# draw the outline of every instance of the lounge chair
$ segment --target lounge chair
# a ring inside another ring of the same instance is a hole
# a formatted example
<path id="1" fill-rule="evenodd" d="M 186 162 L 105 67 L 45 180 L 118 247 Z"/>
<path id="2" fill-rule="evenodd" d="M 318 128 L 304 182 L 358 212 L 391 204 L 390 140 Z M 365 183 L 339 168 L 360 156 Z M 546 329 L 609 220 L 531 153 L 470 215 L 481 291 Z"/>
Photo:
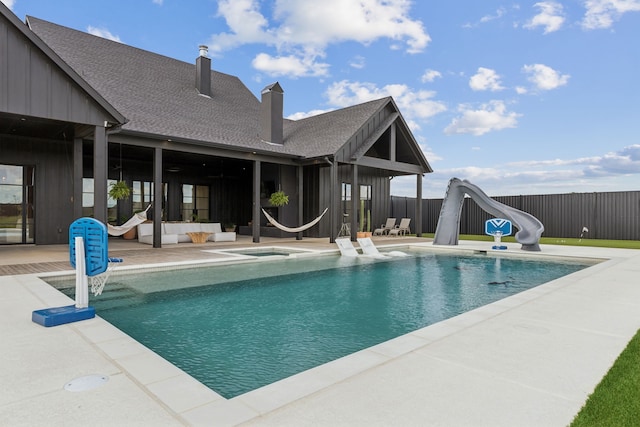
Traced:
<path id="1" fill-rule="evenodd" d="M 358 238 L 357 240 L 360 247 L 362 249 L 363 255 L 369 256 L 377 258 L 387 258 L 387 256 L 380 253 L 370 238 Z"/>
<path id="2" fill-rule="evenodd" d="M 391 251 L 387 253 L 380 253 L 377 248 L 373 242 L 370 238 L 358 238 L 357 240 L 364 255 L 376 258 L 382 258 L 399 257 L 410 256 L 404 252 L 398 251 Z"/>
<path id="3" fill-rule="evenodd" d="M 373 235 L 382 235 L 389 234 L 390 230 L 394 229 L 395 227 L 396 218 L 387 218 L 386 223 L 380 226 L 382 227 L 374 230 Z"/>
<path id="4" fill-rule="evenodd" d="M 342 255 L 342 256 L 355 257 L 359 255 L 352 243 L 350 238 L 336 238 L 335 241 Z"/>
<path id="5" fill-rule="evenodd" d="M 392 235 L 397 236 L 401 235 L 403 236 L 411 232 L 409 227 L 411 218 L 402 218 L 399 225 L 389 231 L 389 235 L 391 236 Z"/>

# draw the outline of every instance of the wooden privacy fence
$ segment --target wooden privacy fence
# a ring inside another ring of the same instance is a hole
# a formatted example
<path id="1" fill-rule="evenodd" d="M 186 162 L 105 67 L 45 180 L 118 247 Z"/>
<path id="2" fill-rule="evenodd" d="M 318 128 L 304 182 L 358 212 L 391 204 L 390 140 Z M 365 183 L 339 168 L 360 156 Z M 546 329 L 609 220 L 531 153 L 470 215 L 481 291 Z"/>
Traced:
<path id="1" fill-rule="evenodd" d="M 545 230 L 542 237 L 579 237 L 584 226 L 590 231 L 584 234 L 586 238 L 622 240 L 640 240 L 640 191 L 629 191 L 625 192 L 579 193 L 538 195 L 501 196 L 491 198 L 501 203 L 532 214 L 544 224 Z M 466 197 L 463 204 L 460 226 L 460 234 L 484 234 L 484 222 L 493 217 L 485 212 L 471 199 Z M 422 229 L 424 233 L 434 233 L 436 228 L 443 199 L 422 199 Z M 415 224 L 416 198 L 391 196 L 390 217 L 402 218 L 407 216 Z M 416 228 L 412 226 L 412 231 Z"/>

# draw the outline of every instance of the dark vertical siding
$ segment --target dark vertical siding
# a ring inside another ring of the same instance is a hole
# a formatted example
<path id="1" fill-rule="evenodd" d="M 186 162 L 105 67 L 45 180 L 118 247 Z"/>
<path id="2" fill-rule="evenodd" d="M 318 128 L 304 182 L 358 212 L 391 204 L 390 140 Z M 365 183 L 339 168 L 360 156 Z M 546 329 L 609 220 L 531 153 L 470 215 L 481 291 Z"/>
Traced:
<path id="1" fill-rule="evenodd" d="M 493 197 L 496 201 L 532 214 L 542 222 L 545 228 L 543 236 L 573 238 L 580 236 L 583 226 L 590 230 L 585 236 L 589 238 L 623 240 L 640 240 L 640 191 L 630 191 L 628 192 L 584 193 L 509 196 Z M 471 198 L 465 198 L 460 224 L 460 234 L 484 234 L 484 222 L 492 216 L 484 212 Z M 425 233 L 434 233 L 437 225 L 442 199 L 424 199 L 423 204 L 423 229 Z M 399 217 L 405 216 L 413 218 L 415 214 L 408 206 L 412 198 L 391 196 L 391 216 Z"/>
<path id="2" fill-rule="evenodd" d="M 35 244 L 64 244 L 68 242 L 68 228 L 73 219 L 73 142 L 44 140 L 3 135 L 0 135 L 0 163 L 19 165 L 35 165 L 35 211 Z"/>
<path id="3" fill-rule="evenodd" d="M 105 120 L 110 120 L 110 116 L 79 86 L 70 78 L 50 59 L 35 46 L 19 31 L 4 19 L 0 17 L 0 86 L 0 111 L 23 115 L 85 124 L 102 125 Z"/>
<path id="4" fill-rule="evenodd" d="M 311 216 L 321 212 L 327 205 L 319 209 L 323 205 L 329 200 L 328 194 L 320 190 L 325 186 L 321 184 L 329 178 L 327 168 L 316 167 L 308 167 L 304 168 L 303 186 L 304 198 L 304 205 L 303 209 L 305 222 L 309 221 Z M 310 237 L 329 236 L 329 220 L 323 219 L 317 226 L 305 231 L 304 235 Z"/>
<path id="5" fill-rule="evenodd" d="M 358 185 L 370 185 L 372 189 L 372 206 L 371 213 L 372 231 L 377 224 L 381 224 L 387 219 L 390 208 L 390 180 L 379 171 L 369 168 L 359 167 Z M 330 167 L 306 168 L 304 183 L 307 202 L 305 206 L 305 216 L 310 208 L 315 208 L 307 220 L 311 220 L 323 210 L 330 205 Z M 338 185 L 339 199 L 341 196 L 341 183 L 351 183 L 351 165 L 340 165 L 338 169 Z M 322 220 L 318 227 L 318 236 L 329 236 L 330 230 L 330 221 Z M 319 201 L 317 206 L 310 202 L 311 198 Z M 312 196 L 318 194 L 317 198 Z"/>

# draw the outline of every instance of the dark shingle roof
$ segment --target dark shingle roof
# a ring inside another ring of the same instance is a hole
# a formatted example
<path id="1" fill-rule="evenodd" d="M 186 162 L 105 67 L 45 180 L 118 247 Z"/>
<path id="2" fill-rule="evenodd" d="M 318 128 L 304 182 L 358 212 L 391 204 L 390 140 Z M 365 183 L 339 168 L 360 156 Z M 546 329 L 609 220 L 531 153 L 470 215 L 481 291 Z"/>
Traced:
<path id="1" fill-rule="evenodd" d="M 383 98 L 315 116 L 289 123 L 285 128 L 285 143 L 305 153 L 305 157 L 318 157 L 337 152 L 341 146 L 351 138 L 372 115 L 390 102 L 391 98 Z"/>
<path id="2" fill-rule="evenodd" d="M 195 65 L 105 39 L 28 16 L 27 21 L 31 29 L 67 63 L 121 113 L 129 120 L 122 131 L 164 136 L 168 138 L 198 141 L 215 146 L 272 153 L 307 158 L 334 154 L 372 114 L 388 102 L 389 98 L 374 101 L 296 121 L 284 120 L 284 142 L 282 146 L 267 144 L 259 139 L 260 102 L 237 77 L 211 70 L 212 94 L 210 98 L 199 94 L 195 87 Z"/>

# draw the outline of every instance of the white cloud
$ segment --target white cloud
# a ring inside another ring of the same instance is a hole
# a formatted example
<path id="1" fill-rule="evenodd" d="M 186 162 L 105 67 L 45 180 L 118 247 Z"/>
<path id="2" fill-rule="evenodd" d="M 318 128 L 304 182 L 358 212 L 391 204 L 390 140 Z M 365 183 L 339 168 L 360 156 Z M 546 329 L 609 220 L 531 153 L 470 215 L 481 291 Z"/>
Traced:
<path id="1" fill-rule="evenodd" d="M 505 165 L 505 170 L 516 170 L 520 171 L 529 170 L 531 175 L 533 170 L 542 169 L 539 172 L 549 173 L 560 168 L 565 171 L 571 170 L 573 174 L 578 174 L 582 177 L 597 177 L 621 175 L 636 174 L 640 174 L 640 144 L 634 144 L 623 148 L 614 152 L 608 152 L 601 156 L 583 157 L 571 159 L 556 159 L 510 162 Z"/>
<path id="2" fill-rule="evenodd" d="M 265 53 L 261 53 L 256 56 L 252 62 L 254 68 L 267 74 L 273 76 L 287 76 L 293 78 L 312 76 L 328 76 L 329 64 L 316 62 L 314 57 L 307 57 L 305 58 L 293 56 L 283 56 L 273 57 Z"/>
<path id="3" fill-rule="evenodd" d="M 421 77 L 421 80 L 423 83 L 432 82 L 437 78 L 441 78 L 442 74 L 438 71 L 430 69 L 427 69 Z"/>
<path id="4" fill-rule="evenodd" d="M 601 157 L 596 159 L 591 166 L 585 169 L 585 174 L 589 176 L 608 176 L 615 175 L 640 174 L 640 144 L 636 144 L 628 146 L 617 152 L 610 152 Z"/>
<path id="5" fill-rule="evenodd" d="M 499 196 L 519 194 L 543 194 L 556 193 L 637 190 L 637 178 L 629 178 L 640 174 L 640 144 L 635 144 L 600 156 L 532 161 L 511 162 L 493 167 L 479 167 L 471 166 L 436 170 L 425 177 L 423 192 L 424 198 L 443 198 L 446 190 L 447 181 L 454 176 L 471 181 L 491 196 Z M 398 177 L 392 181 L 392 195 L 415 196 L 415 180 L 410 179 L 403 181 Z"/>
<path id="6" fill-rule="evenodd" d="M 507 163 L 507 167 L 512 168 L 519 168 L 552 167 L 566 166 L 585 165 L 592 165 L 598 161 L 599 157 L 584 157 L 586 158 L 581 158 L 565 160 L 560 159 L 542 160 L 523 161 L 513 162 Z"/>
<path id="7" fill-rule="evenodd" d="M 297 112 L 286 117 L 289 119 L 292 120 L 299 120 L 310 117 L 328 112 L 333 110 L 326 110 L 316 109 L 308 112 Z"/>
<path id="8" fill-rule="evenodd" d="M 420 127 L 414 120 L 426 120 L 446 110 L 446 105 L 434 99 L 436 92 L 423 90 L 413 91 L 408 86 L 401 84 L 393 84 L 378 88 L 374 83 L 352 82 L 345 80 L 331 84 L 326 93 L 330 105 L 341 108 L 389 96 L 393 97 L 400 110 L 410 126 L 414 131 Z"/>
<path id="9" fill-rule="evenodd" d="M 163 5 L 163 0 L 152 0 L 153 3 L 161 6 Z"/>
<path id="10" fill-rule="evenodd" d="M 276 1 L 271 20 L 262 13 L 259 0 L 220 0 L 218 6 L 218 15 L 225 19 L 230 32 L 215 34 L 211 37 L 209 44 L 212 54 L 220 53 L 244 44 L 260 44 L 273 47 L 278 51 L 278 57 L 298 56 L 303 58 L 324 57 L 327 46 L 344 42 L 353 41 L 367 45 L 379 39 L 388 39 L 394 42 L 392 49 L 402 43 L 407 53 L 418 53 L 423 51 L 431 40 L 421 21 L 412 19 L 409 15 L 411 2 L 404 0 L 325 0 L 321 2 L 314 0 L 282 0 Z"/>
<path id="11" fill-rule="evenodd" d="M 365 58 L 359 55 L 356 55 L 349 63 L 349 65 L 353 68 L 359 69 L 363 69 L 365 66 L 366 62 Z"/>
<path id="12" fill-rule="evenodd" d="M 12 10 L 15 3 L 15 1 L 13 0 L 0 0 L 2 3 L 10 9 Z"/>
<path id="13" fill-rule="evenodd" d="M 570 77 L 570 75 L 566 74 L 562 75 L 552 68 L 542 64 L 533 64 L 529 65 L 525 65 L 522 69 L 523 73 L 528 74 L 528 80 L 535 85 L 538 90 L 551 90 L 567 84 Z"/>
<path id="14" fill-rule="evenodd" d="M 467 23 L 463 24 L 463 28 L 472 28 L 477 27 L 482 24 L 498 19 L 505 15 L 508 11 L 503 7 L 501 7 L 496 10 L 495 14 L 491 15 L 492 14 L 482 16 L 477 23 Z"/>
<path id="15" fill-rule="evenodd" d="M 565 20 L 562 4 L 552 1 L 544 1 L 533 4 L 538 8 L 540 12 L 524 25 L 524 28 L 530 29 L 534 29 L 538 27 L 544 27 L 544 34 L 546 34 L 557 31 L 561 28 Z"/>
<path id="16" fill-rule="evenodd" d="M 321 48 L 333 43 L 352 41 L 368 44 L 380 38 L 388 38 L 395 41 L 405 41 L 408 53 L 415 53 L 423 51 L 431 40 L 420 21 L 413 20 L 408 16 L 411 3 L 405 0 L 370 0 L 366 1 L 346 0 L 325 0 L 321 2 L 315 0 L 277 1 L 274 17 L 281 20 L 282 24 L 278 29 L 278 38 L 286 43 L 297 45 L 314 45 Z"/>
<path id="17" fill-rule="evenodd" d="M 477 73 L 471 77 L 469 81 L 469 85 L 473 91 L 484 91 L 488 90 L 493 91 L 499 91 L 504 89 L 500 83 L 500 77 L 494 70 L 482 67 L 479 67 Z"/>
<path id="18" fill-rule="evenodd" d="M 630 12 L 636 12 L 640 11 L 640 0 L 587 0 L 583 2 L 586 9 L 585 15 L 581 23 L 583 28 L 588 30 L 608 28 L 612 26 L 614 21 L 620 19 L 623 14 Z"/>
<path id="19" fill-rule="evenodd" d="M 508 128 L 515 128 L 517 124 L 517 119 L 520 115 L 514 112 L 508 112 L 505 103 L 502 101 L 495 100 L 483 105 L 478 109 L 474 109 L 467 105 L 460 105 L 459 110 L 461 116 L 454 118 L 450 124 L 444 130 L 445 134 L 471 134 L 476 136 L 480 136 L 488 132 L 500 130 Z"/>
<path id="20" fill-rule="evenodd" d="M 254 0 L 222 0 L 218 2 L 218 16 L 224 17 L 227 25 L 230 29 L 232 33 L 221 33 L 212 36 L 209 43 L 210 52 L 215 53 L 232 49 L 243 44 L 252 43 L 260 43 L 273 44 L 276 40 L 272 33 L 268 28 L 268 20 L 261 14 L 258 1 Z"/>
<path id="21" fill-rule="evenodd" d="M 90 34 L 110 40 L 118 42 L 122 42 L 119 36 L 115 35 L 114 35 L 107 29 L 103 28 L 99 28 L 91 26 L 87 26 L 87 32 Z"/>
<path id="22" fill-rule="evenodd" d="M 506 11 L 506 9 L 502 7 L 501 7 L 496 10 L 496 11 L 495 15 L 486 15 L 481 18 L 480 21 L 482 23 L 488 22 L 493 20 L 498 19 L 505 15 Z"/>

